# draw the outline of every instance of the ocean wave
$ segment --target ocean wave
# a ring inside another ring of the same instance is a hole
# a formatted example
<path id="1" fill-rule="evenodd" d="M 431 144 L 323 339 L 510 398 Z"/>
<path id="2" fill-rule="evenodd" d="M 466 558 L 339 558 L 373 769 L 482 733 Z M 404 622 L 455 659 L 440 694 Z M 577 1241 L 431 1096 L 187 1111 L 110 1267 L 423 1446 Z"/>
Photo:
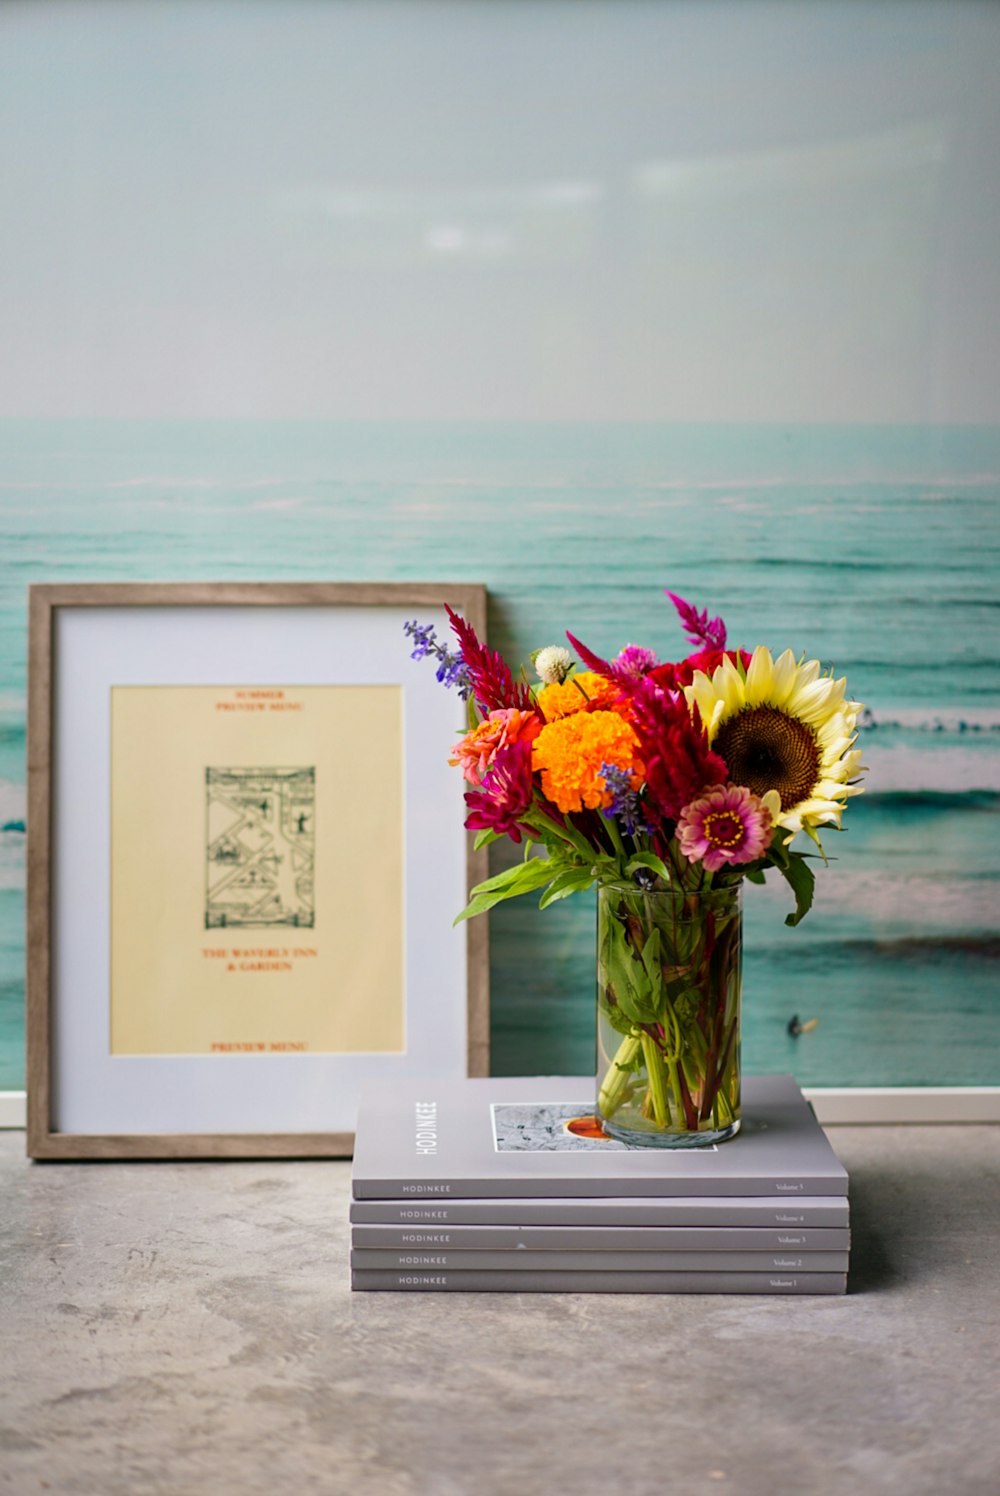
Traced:
<path id="1" fill-rule="evenodd" d="M 925 707 L 887 707 L 884 714 L 869 708 L 864 712 L 858 726 L 865 732 L 881 729 L 900 729 L 910 732 L 933 733 L 1000 733 L 1000 711 L 991 706 Z"/>
<path id="2" fill-rule="evenodd" d="M 90 492 L 127 492 L 151 489 L 200 492 L 218 490 L 236 493 L 286 486 L 318 485 L 338 487 L 389 488 L 401 494 L 414 489 L 511 490 L 538 492 L 570 488 L 577 494 L 625 493 L 632 499 L 647 494 L 696 492 L 724 496 L 720 502 L 727 506 L 742 506 L 747 495 L 788 492 L 822 495 L 906 489 L 905 502 L 939 503 L 953 493 L 966 491 L 974 501 L 977 491 L 1000 488 L 1000 473 L 986 472 L 933 475 L 905 472 L 826 475 L 776 473 L 762 476 L 698 476 L 694 474 L 665 477 L 615 473 L 615 478 L 595 478 L 574 470 L 544 474 L 522 471 L 522 463 L 496 465 L 493 471 L 437 472 L 416 469 L 392 477 L 372 476 L 369 463 L 362 459 L 353 473 L 331 458 L 318 460 L 311 472 L 279 476 L 179 475 L 168 472 L 139 474 L 133 477 L 48 480 L 0 480 L 0 491 L 65 493 Z M 886 502 L 864 506 L 882 513 Z M 803 565 L 798 559 L 783 564 Z"/>
<path id="3" fill-rule="evenodd" d="M 821 476 L 787 474 L 776 474 L 771 476 L 714 478 L 676 477 L 668 479 L 634 480 L 636 487 L 667 490 L 694 489 L 707 491 L 724 489 L 748 491 L 774 489 L 856 490 L 887 487 L 916 488 L 924 492 L 906 496 L 938 500 L 950 490 L 988 488 L 1000 485 L 1000 473 L 986 472 L 931 475 L 904 471 L 900 472 Z"/>
<path id="4" fill-rule="evenodd" d="M 25 885 L 26 841 L 24 834 L 4 833 L 0 835 L 0 891 L 18 891 L 23 889 Z"/>
<path id="5" fill-rule="evenodd" d="M 876 789 L 866 792 L 862 803 L 866 805 L 883 804 L 898 809 L 922 809 L 944 811 L 971 811 L 991 813 L 1000 812 L 1000 790 L 985 790 L 975 789 L 955 791 L 951 790 L 901 789 Z"/>
<path id="6" fill-rule="evenodd" d="M 0 824 L 5 824 L 13 822 L 24 822 L 26 815 L 26 790 L 23 784 L 0 780 Z"/>
<path id="7" fill-rule="evenodd" d="M 807 557 L 795 556 L 758 556 L 753 559 L 754 570 L 769 569 L 790 570 L 803 575 L 813 572 L 855 573 L 866 572 L 883 574 L 888 570 L 885 559 L 870 559 L 858 557 Z M 926 562 L 915 562 L 912 569 L 930 572 L 936 577 L 950 573 L 964 574 L 978 570 L 983 563 L 981 554 L 968 556 L 952 561 L 945 560 L 939 555 Z M 991 603 L 994 599 L 990 597 L 982 600 Z M 977 598 L 967 602 L 978 602 Z"/>
<path id="8" fill-rule="evenodd" d="M 869 771 L 863 782 L 871 794 L 930 792 L 953 794 L 974 791 L 1000 792 L 1000 754 L 961 747 L 921 748 L 904 745 L 882 748 L 865 741 L 864 754 Z"/>
<path id="9" fill-rule="evenodd" d="M 891 965 L 903 964 L 924 966 L 936 959 L 952 961 L 957 957 L 966 957 L 991 962 L 1000 961 L 1000 936 L 994 932 L 971 932 L 934 935 L 908 935 L 844 939 L 836 942 L 816 941 L 795 950 L 785 947 L 784 958 L 795 963 L 828 967 L 832 959 L 847 964 L 881 961 Z M 768 947 L 768 962 L 782 959 L 781 947 Z"/>
<path id="10" fill-rule="evenodd" d="M 878 940 L 911 938 L 934 939 L 997 932 L 998 880 L 996 872 L 983 876 L 970 876 L 935 866 L 921 872 L 846 863 L 846 852 L 841 866 L 817 872 L 815 910 L 810 916 L 810 940 L 829 946 L 860 938 Z M 753 890 L 746 903 L 748 918 L 754 933 L 747 943 L 748 950 L 762 944 L 779 950 L 789 939 L 783 921 L 791 897 L 785 881 L 772 872 L 763 888 Z M 826 850 L 836 853 L 828 838 Z"/>
<path id="11" fill-rule="evenodd" d="M 172 490 L 203 490 L 223 489 L 238 492 L 281 486 L 297 481 L 287 477 L 240 478 L 199 476 L 195 477 L 179 477 L 168 474 L 149 474 L 126 479 L 80 479 L 52 481 L 18 480 L 0 480 L 0 491 L 67 492 L 119 491 L 152 488 L 168 488 Z"/>
<path id="12" fill-rule="evenodd" d="M 248 491 L 271 487 L 282 486 L 291 481 L 288 477 L 262 477 L 250 479 L 236 479 L 202 476 L 181 478 L 167 474 L 161 475 L 153 474 L 104 482 L 100 487 L 112 490 L 125 490 L 152 487 L 168 487 L 172 489 L 192 489 L 199 490 L 224 488 L 236 491 Z M 90 483 L 89 487 L 97 486 Z"/>

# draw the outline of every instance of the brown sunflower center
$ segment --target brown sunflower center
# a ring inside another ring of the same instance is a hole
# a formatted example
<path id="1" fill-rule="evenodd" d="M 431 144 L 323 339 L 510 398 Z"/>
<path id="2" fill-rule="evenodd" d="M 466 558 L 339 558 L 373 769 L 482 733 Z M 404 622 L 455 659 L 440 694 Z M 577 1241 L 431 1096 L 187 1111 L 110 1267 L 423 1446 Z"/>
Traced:
<path id="1" fill-rule="evenodd" d="M 807 724 L 771 706 L 760 705 L 746 708 L 725 722 L 717 733 L 712 747 L 726 762 L 731 782 L 747 786 L 758 797 L 773 789 L 780 795 L 782 813 L 787 811 L 810 795 L 819 777 L 820 751 L 815 736 Z"/>

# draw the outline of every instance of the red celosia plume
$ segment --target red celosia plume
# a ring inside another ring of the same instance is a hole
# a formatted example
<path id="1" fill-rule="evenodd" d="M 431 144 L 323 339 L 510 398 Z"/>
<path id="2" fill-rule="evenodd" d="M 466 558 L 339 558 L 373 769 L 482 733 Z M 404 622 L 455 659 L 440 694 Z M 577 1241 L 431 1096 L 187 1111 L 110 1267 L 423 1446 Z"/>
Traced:
<path id="1" fill-rule="evenodd" d="M 479 641 L 474 629 L 459 615 L 445 605 L 452 628 L 459 642 L 465 666 L 471 680 L 475 699 L 485 712 L 514 707 L 531 713 L 535 710 L 528 687 L 521 683 L 515 683 L 509 668 L 499 653 L 488 648 Z"/>
<path id="2" fill-rule="evenodd" d="M 638 753 L 646 769 L 647 800 L 644 807 L 648 819 L 661 828 L 665 821 L 676 822 L 682 809 L 710 785 L 727 782 L 728 771 L 724 760 L 709 749 L 707 736 L 696 709 L 692 715 L 683 696 L 668 695 L 649 679 L 633 696 L 631 723 L 639 741 Z"/>

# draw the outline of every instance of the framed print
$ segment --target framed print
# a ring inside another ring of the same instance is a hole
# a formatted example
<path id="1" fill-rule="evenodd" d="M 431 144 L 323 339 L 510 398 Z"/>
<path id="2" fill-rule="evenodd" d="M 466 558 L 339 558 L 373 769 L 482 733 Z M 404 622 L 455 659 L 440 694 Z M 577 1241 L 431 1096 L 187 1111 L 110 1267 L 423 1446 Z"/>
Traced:
<path id="1" fill-rule="evenodd" d="M 31 588 L 28 821 L 28 1152 L 35 1158 L 338 1156 L 350 1154 L 358 1088 L 366 1078 L 487 1072 L 488 1019 L 485 929 L 451 924 L 482 864 L 462 827 L 461 792 L 441 747 L 461 725 L 462 702 L 412 663 L 403 625 L 415 615 L 447 629 L 446 602 L 485 631 L 485 589 L 467 584 L 236 584 L 41 585 Z"/>

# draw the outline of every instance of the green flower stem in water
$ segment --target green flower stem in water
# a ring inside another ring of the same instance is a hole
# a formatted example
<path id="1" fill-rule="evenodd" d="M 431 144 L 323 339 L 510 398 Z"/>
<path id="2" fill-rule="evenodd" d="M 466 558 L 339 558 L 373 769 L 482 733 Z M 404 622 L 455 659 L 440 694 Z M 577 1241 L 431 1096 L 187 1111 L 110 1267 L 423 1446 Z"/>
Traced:
<path id="1" fill-rule="evenodd" d="M 681 1086 L 677 1058 L 671 1058 L 669 1062 L 669 1071 L 671 1086 L 673 1092 L 677 1114 L 680 1118 L 684 1113 Z"/>
<path id="2" fill-rule="evenodd" d="M 666 1127 L 670 1125 L 670 1111 L 666 1088 L 666 1076 L 661 1051 L 654 1037 L 647 1033 L 643 1033 L 641 1042 L 654 1118 L 658 1127 Z"/>
<path id="3" fill-rule="evenodd" d="M 628 1142 L 678 1147 L 724 1139 L 738 1130 L 740 1114 L 739 1044 L 741 928 L 738 885 L 709 888 L 700 893 L 675 887 L 649 891 L 633 885 L 601 884 L 598 893 L 598 1050 L 603 1073 L 596 1106 L 610 1133 Z"/>
<path id="4" fill-rule="evenodd" d="M 598 1104 L 603 1115 L 608 1116 L 613 1115 L 624 1099 L 629 1083 L 635 1060 L 641 1048 L 641 1038 L 637 1035 L 630 1035 L 623 1040 L 609 1066 L 599 1093 Z"/>

